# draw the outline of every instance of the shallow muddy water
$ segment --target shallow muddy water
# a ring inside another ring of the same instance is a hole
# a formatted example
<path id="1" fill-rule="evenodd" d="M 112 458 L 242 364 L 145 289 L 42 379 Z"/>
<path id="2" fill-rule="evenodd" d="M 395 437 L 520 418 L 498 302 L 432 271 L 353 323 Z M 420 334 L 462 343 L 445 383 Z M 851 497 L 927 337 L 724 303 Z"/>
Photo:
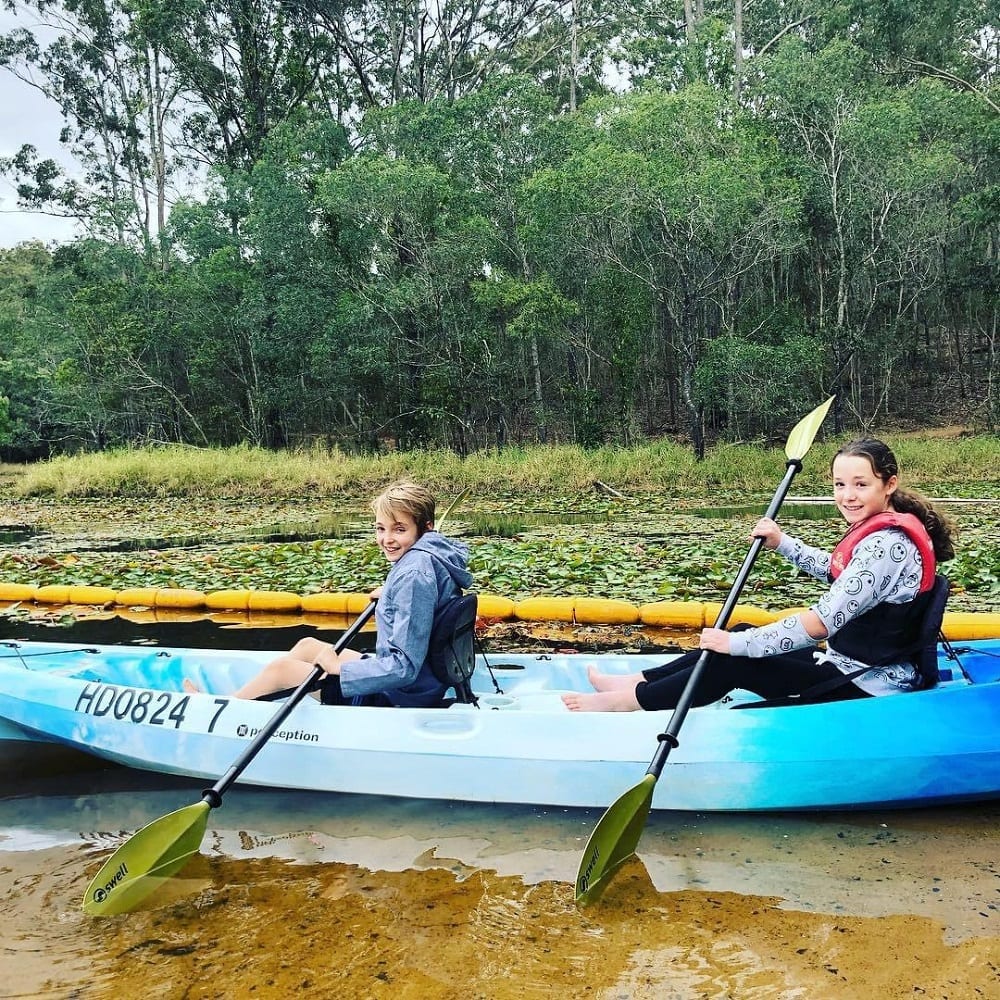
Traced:
<path id="1" fill-rule="evenodd" d="M 598 817 L 597 811 L 446 803 L 235 788 L 211 817 L 200 855 L 137 913 L 101 920 L 82 916 L 83 889 L 105 856 L 141 825 L 199 798 L 199 785 L 112 768 L 67 774 L 39 765 L 4 779 L 0 801 L 0 890 L 4 908 L 2 996 L 317 997 L 495 998 L 549 996 L 621 998 L 997 996 L 1000 991 L 1000 803 L 924 811 L 759 816 L 653 813 L 641 842 L 638 857 L 618 874 L 601 902 L 583 910 L 573 904 L 572 885 L 581 851 Z"/>

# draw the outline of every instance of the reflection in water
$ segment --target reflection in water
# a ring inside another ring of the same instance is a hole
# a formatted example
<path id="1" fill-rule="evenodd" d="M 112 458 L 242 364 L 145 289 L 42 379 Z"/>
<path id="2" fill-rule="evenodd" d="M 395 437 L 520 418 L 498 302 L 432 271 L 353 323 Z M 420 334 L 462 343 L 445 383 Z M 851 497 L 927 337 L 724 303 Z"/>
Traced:
<path id="1" fill-rule="evenodd" d="M 654 886 L 663 892 L 694 888 L 780 896 L 788 907 L 863 915 L 916 913 L 941 919 L 955 939 L 985 931 L 977 910 L 995 901 L 1000 885 L 983 886 L 983 871 L 991 869 L 999 839 L 1000 802 L 981 805 L 934 810 L 784 815 L 652 813 L 638 853 Z M 594 810 L 401 799 L 237 787 L 228 792 L 222 807 L 211 813 L 203 849 L 208 855 L 232 858 L 276 858 L 307 864 L 335 861 L 383 871 L 446 869 L 460 878 L 483 868 L 532 883 L 554 880 L 572 885 L 582 849 L 600 814 Z M 202 783 L 110 767 L 89 772 L 23 779 L 0 800 L 0 850 L 15 851 L 74 846 L 105 852 L 118 846 L 127 832 L 200 798 Z M 959 857 L 963 863 L 948 873 L 948 893 L 941 894 L 941 877 Z"/>
<path id="2" fill-rule="evenodd" d="M 11 995 L 101 996 L 247 996 L 291 996 L 494 998 L 547 996 L 650 997 L 763 996 L 910 996 L 915 982 L 928 995 L 943 995 L 958 982 L 990 990 L 989 966 L 973 958 L 1000 943 L 996 861 L 1000 805 L 905 813 L 776 816 L 653 814 L 640 845 L 640 860 L 624 867 L 599 905 L 580 911 L 572 903 L 572 882 L 598 811 L 436 802 L 234 788 L 211 816 L 201 855 L 136 913 L 101 921 L 84 918 L 79 909 L 84 888 L 101 860 L 143 824 L 201 797 L 199 783 L 107 767 L 73 775 L 26 774 L 5 784 L 0 802 L 0 893 L 7 916 L 6 953 L 17 959 Z M 872 968 L 884 970 L 886 991 L 871 983 Z M 184 994 L 176 985 L 196 982 L 213 986 Z"/>
<path id="3" fill-rule="evenodd" d="M 20 545 L 32 539 L 37 533 L 35 529 L 29 526 L 23 525 L 0 525 L 0 545 Z"/>
<path id="4" fill-rule="evenodd" d="M 169 647 L 217 649 L 284 650 L 306 635 L 315 636 L 334 643 L 353 616 L 330 615 L 318 616 L 308 624 L 289 618 L 290 624 L 269 627 L 257 624 L 250 628 L 234 627 L 210 618 L 191 616 L 186 620 L 144 622 L 113 614 L 77 619 L 56 629 L 47 624 L 0 618 L 0 640 L 78 643 L 82 645 L 151 645 Z M 374 644 L 374 633 L 362 632 L 357 641 L 362 652 Z"/>

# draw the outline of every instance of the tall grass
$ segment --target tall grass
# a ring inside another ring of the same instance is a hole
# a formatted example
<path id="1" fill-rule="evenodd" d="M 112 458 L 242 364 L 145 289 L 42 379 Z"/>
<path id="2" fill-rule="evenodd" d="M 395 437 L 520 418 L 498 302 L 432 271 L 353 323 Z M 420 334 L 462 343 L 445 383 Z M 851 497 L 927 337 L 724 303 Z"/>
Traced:
<path id="1" fill-rule="evenodd" d="M 656 490 L 670 496 L 707 495 L 720 491 L 771 492 L 783 473 L 786 460 L 782 449 L 743 445 L 718 445 L 699 464 L 688 447 L 663 439 L 628 448 L 603 447 L 589 450 L 575 445 L 530 446 L 476 453 L 464 458 L 447 451 L 419 451 L 360 456 L 318 448 L 278 452 L 245 446 L 220 449 L 203 449 L 180 446 L 125 450 L 58 458 L 25 467 L 10 477 L 12 491 L 24 496 L 80 497 L 95 496 L 180 496 L 251 497 L 372 493 L 398 478 L 414 478 L 443 495 L 469 487 L 478 497 L 545 492 L 579 493 L 600 481 L 623 493 Z M 889 438 L 900 462 L 905 482 L 922 489 L 946 489 L 950 484 L 978 487 L 989 496 L 999 493 L 996 470 L 1000 461 L 1000 437 L 981 435 L 955 438 Z M 829 491 L 828 469 L 838 443 L 816 442 L 796 482 L 797 491 L 824 494 Z"/>

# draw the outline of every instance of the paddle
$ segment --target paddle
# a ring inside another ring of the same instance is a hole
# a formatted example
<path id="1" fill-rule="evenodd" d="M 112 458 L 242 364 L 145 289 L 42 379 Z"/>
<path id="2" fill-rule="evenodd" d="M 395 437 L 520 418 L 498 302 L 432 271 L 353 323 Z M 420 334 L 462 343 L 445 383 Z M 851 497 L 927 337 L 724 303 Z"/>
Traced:
<path id="1" fill-rule="evenodd" d="M 589 838 L 577 875 L 575 895 L 576 902 L 585 904 L 597 900 L 615 871 L 635 852 L 651 807 L 654 788 L 672 748 L 678 745 L 677 737 L 692 702 L 700 678 L 713 653 L 705 649 L 699 657 L 664 732 L 660 735 L 657 750 L 643 780 L 627 791 L 607 809 Z M 764 516 L 774 519 L 796 474 L 802 467 L 802 459 L 809 449 L 833 399 L 831 397 L 799 422 L 788 437 L 785 452 L 788 460 L 786 473 Z M 715 622 L 716 629 L 725 627 L 764 541 L 758 537 L 753 542 Z"/>
<path id="2" fill-rule="evenodd" d="M 127 912 L 183 867 L 191 855 L 198 852 L 206 829 L 210 810 L 221 805 L 222 797 L 324 672 L 321 666 L 317 665 L 287 699 L 222 778 L 211 788 L 204 792 L 200 801 L 159 818 L 138 831 L 116 850 L 100 869 L 87 889 L 83 904 L 84 913 L 95 916 L 107 916 Z M 334 645 L 334 652 L 340 652 L 354 638 L 374 611 L 376 602 L 372 601 Z"/>

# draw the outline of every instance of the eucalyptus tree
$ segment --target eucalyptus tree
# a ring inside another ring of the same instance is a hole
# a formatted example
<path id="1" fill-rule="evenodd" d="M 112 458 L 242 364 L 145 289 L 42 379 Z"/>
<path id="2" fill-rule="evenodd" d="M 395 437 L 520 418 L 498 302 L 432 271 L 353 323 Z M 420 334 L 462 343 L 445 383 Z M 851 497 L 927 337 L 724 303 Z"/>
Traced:
<path id="1" fill-rule="evenodd" d="M 527 208 L 521 189 L 526 179 L 553 154 L 553 98 L 538 86 L 520 77 L 493 80 L 476 93 L 451 101 L 442 98 L 367 112 L 362 127 L 363 153 L 327 178 L 322 194 L 343 260 L 351 264 L 353 279 L 349 314 L 359 335 L 354 355 L 372 408 L 364 423 L 402 440 L 427 440 L 433 433 L 463 448 L 528 436 L 545 439 L 553 406 L 558 408 L 557 365 L 572 304 L 564 301 L 528 255 L 520 234 Z"/>
<path id="2" fill-rule="evenodd" d="M 342 414 L 369 445 L 385 438 L 410 447 L 447 439 L 460 449 L 473 446 L 476 400 L 472 357 L 479 344 L 467 283 L 484 268 L 486 235 L 466 189 L 420 145 L 424 142 L 436 152 L 453 130 L 445 101 L 425 106 L 413 103 L 367 114 L 365 149 L 320 180 L 317 196 L 335 255 L 335 266 L 344 276 L 345 286 L 326 330 L 331 357 L 339 352 L 350 367 L 357 390 L 353 400 L 344 400 Z"/>
<path id="3" fill-rule="evenodd" d="M 994 0 L 736 0 L 602 0 L 601 11 L 615 26 L 603 36 L 611 41 L 608 51 L 619 75 L 633 84 L 675 90 L 697 80 L 743 97 L 744 76 L 754 80 L 761 70 L 757 62 L 786 38 L 798 39 L 815 52 L 836 40 L 848 40 L 868 54 L 878 74 L 899 82 L 923 75 L 937 75 L 956 86 L 974 90 L 986 101 L 999 65 L 997 14 Z"/>
<path id="4" fill-rule="evenodd" d="M 476 218 L 482 219 L 491 238 L 471 287 L 476 302 L 487 310 L 494 338 L 513 370 L 492 362 L 483 380 L 498 410 L 512 411 L 519 394 L 511 394 L 512 385 L 523 385 L 523 395 L 532 399 L 533 434 L 542 442 L 548 438 L 548 413 L 553 386 L 564 366 L 562 351 L 564 341 L 573 339 L 570 319 L 579 310 L 558 293 L 542 263 L 532 257 L 523 235 L 529 209 L 524 185 L 536 171 L 562 156 L 560 120 L 554 117 L 556 99 L 543 87 L 521 76 L 494 80 L 443 111 L 452 124 L 446 140 L 425 151 L 447 168 L 454 184 L 467 190 Z"/>
<path id="5" fill-rule="evenodd" d="M 8 435 L 1 453 L 22 461 L 48 456 L 50 452 L 88 445 L 91 439 L 87 422 L 90 411 L 81 406 L 71 383 L 78 368 L 74 357 L 78 341 L 66 316 L 67 306 L 80 286 L 63 250 L 51 252 L 40 243 L 25 243 L 8 250 L 0 250 L 0 394 L 8 398 Z"/>
<path id="6" fill-rule="evenodd" d="M 184 372 L 192 412 L 197 413 L 211 440 L 281 446 L 315 435 L 327 435 L 342 417 L 341 406 L 353 397 L 337 364 L 342 352 L 333 351 L 333 364 L 323 350 L 330 327 L 336 322 L 344 287 L 318 194 L 321 180 L 350 154 L 345 130 L 326 116 L 303 113 L 271 130 L 251 171 L 216 168 L 203 199 L 182 202 L 171 215 L 170 232 L 181 257 L 162 293 L 172 332 L 182 349 L 177 368 Z"/>
<path id="7" fill-rule="evenodd" d="M 173 391 L 172 359 L 164 356 L 170 347 L 155 301 L 162 274 L 150 266 L 140 251 L 108 241 L 80 240 L 48 252 L 36 244 L 16 248 L 0 260 L 0 304 L 11 321 L 2 352 L 11 401 L 21 423 L 18 447 L 24 457 L 37 457 L 53 450 L 100 449 L 128 442 L 185 439 L 193 427 Z"/>
<path id="8" fill-rule="evenodd" d="M 341 84 L 340 102 L 345 111 L 352 105 L 359 111 L 407 102 L 453 101 L 477 91 L 490 80 L 511 71 L 540 79 L 555 75 L 576 81 L 579 66 L 572 63 L 571 52 L 588 52 L 602 18 L 595 3 L 584 8 L 579 0 L 493 0 L 487 3 L 470 0 L 447 0 L 432 3 L 420 0 L 307 0 L 303 4 L 332 40 L 336 50 L 336 76 Z"/>
<path id="9" fill-rule="evenodd" d="M 967 187 L 970 165 L 958 156 L 951 140 L 936 130 L 922 108 L 928 105 L 922 88 L 887 89 L 876 77 L 869 54 L 848 42 L 836 41 L 812 54 L 798 41 L 785 40 L 767 66 L 761 106 L 774 121 L 801 166 L 811 218 L 810 285 L 816 290 L 811 309 L 816 329 L 829 347 L 832 387 L 840 386 L 839 405 L 851 408 L 853 418 L 867 424 L 893 404 L 893 372 L 912 345 L 916 317 L 943 278 L 944 248 L 950 246 L 958 235 L 959 216 L 955 212 L 956 193 Z"/>
<path id="10" fill-rule="evenodd" d="M 576 134 L 579 145 L 560 166 L 539 172 L 533 180 L 536 238 L 558 252 L 623 272 L 644 288 L 649 302 L 649 364 L 674 366 L 686 427 L 698 455 L 704 452 L 703 401 L 697 397 L 695 375 L 709 339 L 735 326 L 748 303 L 752 278 L 792 251 L 801 241 L 798 188 L 784 170 L 784 161 L 772 140 L 752 122 L 734 111 L 727 99 L 703 86 L 692 85 L 675 95 L 648 93 L 590 102 L 580 113 L 587 126 Z"/>
<path id="11" fill-rule="evenodd" d="M 39 243 L 25 243 L 11 249 L 0 249 L 0 456 L 6 459 L 24 460 L 44 456 L 49 449 L 42 417 L 46 392 L 44 371 L 39 363 L 38 345 L 31 332 L 35 313 L 44 312 L 45 290 L 51 268 L 51 254 Z"/>
<path id="12" fill-rule="evenodd" d="M 271 129 L 302 111 L 315 108 L 320 100 L 317 82 L 331 61 L 330 39 L 313 23 L 308 3 L 279 0 L 181 0 L 173 3 L 161 0 L 156 5 L 174 14 L 167 42 L 169 54 L 183 83 L 190 103 L 184 116 L 183 131 L 186 152 L 210 166 L 222 163 L 231 169 L 250 170 L 260 156 Z"/>
<path id="13" fill-rule="evenodd" d="M 0 38 L 0 65 L 48 97 L 58 106 L 66 123 L 59 138 L 83 171 L 68 173 L 52 159 L 40 159 L 34 146 L 27 145 L 0 163 L 0 170 L 17 179 L 20 203 L 27 208 L 77 218 L 92 235 L 153 249 L 165 223 L 171 177 L 179 168 L 179 160 L 171 149 L 169 134 L 177 116 L 180 84 L 164 48 L 174 23 L 167 4 L 139 4 L 123 0 L 27 0 L 23 2 L 3 1 L 6 8 L 24 18 L 26 23 Z"/>

